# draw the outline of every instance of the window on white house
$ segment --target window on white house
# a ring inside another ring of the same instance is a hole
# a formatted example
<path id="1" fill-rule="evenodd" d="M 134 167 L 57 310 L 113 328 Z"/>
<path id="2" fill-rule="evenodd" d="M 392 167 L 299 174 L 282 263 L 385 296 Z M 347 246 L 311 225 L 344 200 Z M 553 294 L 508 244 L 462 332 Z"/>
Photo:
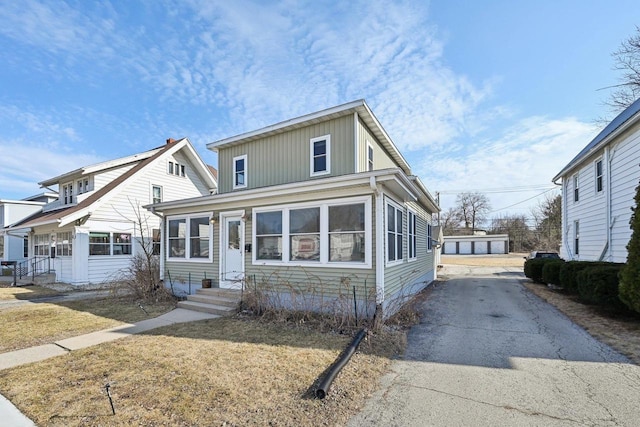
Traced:
<path id="1" fill-rule="evenodd" d="M 596 192 L 602 192 L 603 188 L 603 164 L 602 160 L 598 160 L 595 164 L 596 187 Z"/>
<path id="2" fill-rule="evenodd" d="M 403 211 L 399 208 L 388 203 L 387 206 L 387 262 L 392 262 L 401 261 L 403 258 Z"/>
<path id="3" fill-rule="evenodd" d="M 57 233 L 56 240 L 56 256 L 72 256 L 72 232 L 63 232 L 61 233 Z"/>
<path id="4" fill-rule="evenodd" d="M 330 173 L 330 135 L 327 135 L 310 139 L 310 164 L 311 176 L 322 175 Z"/>
<path id="5" fill-rule="evenodd" d="M 152 188 L 152 203 L 156 204 L 157 203 L 161 203 L 162 201 L 162 187 L 157 185 L 153 185 Z"/>
<path id="6" fill-rule="evenodd" d="M 578 202 L 579 200 L 579 178 L 577 174 L 573 176 L 574 192 L 574 202 Z"/>
<path id="7" fill-rule="evenodd" d="M 309 263 L 323 266 L 338 263 L 345 265 L 356 264 L 360 265 L 367 262 L 366 252 L 367 236 L 371 229 L 366 217 L 367 203 L 356 199 L 329 200 L 323 203 L 308 203 L 288 206 L 273 210 L 255 211 L 255 261 L 275 261 L 283 263 Z"/>
<path id="8" fill-rule="evenodd" d="M 180 168 L 180 175 L 181 177 L 185 177 L 186 175 L 186 169 L 185 165 L 182 165 L 181 163 Z"/>
<path id="9" fill-rule="evenodd" d="M 417 253 L 416 249 L 417 247 L 416 224 L 416 215 L 413 211 L 408 211 L 407 215 L 408 241 L 408 260 L 417 259 Z"/>
<path id="10" fill-rule="evenodd" d="M 28 258 L 29 256 L 29 244 L 28 237 L 24 237 L 23 242 L 23 256 L 24 258 Z"/>
<path id="11" fill-rule="evenodd" d="M 212 227 L 209 215 L 194 215 L 190 216 L 177 218 L 170 218 L 168 221 L 168 258 L 181 258 L 194 260 L 211 259 L 212 249 Z"/>
<path id="12" fill-rule="evenodd" d="M 574 221 L 574 253 L 575 255 L 579 255 L 579 242 L 580 238 L 579 221 Z"/>
<path id="13" fill-rule="evenodd" d="M 160 229 L 152 229 L 152 254 L 155 255 L 160 255 L 161 235 Z"/>
<path id="14" fill-rule="evenodd" d="M 373 148 L 371 144 L 367 144 L 367 157 L 368 171 L 373 171 L 374 169 L 374 153 Z"/>
<path id="15" fill-rule="evenodd" d="M 282 260 L 283 244 L 283 220 L 282 211 L 272 211 L 270 212 L 262 212 L 256 213 L 256 260 Z"/>
<path id="16" fill-rule="evenodd" d="M 49 256 L 49 234 L 38 234 L 34 236 L 34 256 Z"/>
<path id="17" fill-rule="evenodd" d="M 91 191 L 89 178 L 85 178 L 78 180 L 76 183 L 77 194 L 83 194 L 87 192 Z"/>
<path id="18" fill-rule="evenodd" d="M 365 205 L 361 203 L 345 205 L 329 206 L 329 262 L 365 262 Z"/>
<path id="19" fill-rule="evenodd" d="M 427 252 L 431 252 L 433 243 L 432 240 L 432 226 L 431 224 L 427 224 Z"/>
<path id="20" fill-rule="evenodd" d="M 168 173 L 171 175 L 175 174 L 174 173 L 174 163 L 171 161 L 169 161 L 168 164 Z"/>
<path id="21" fill-rule="evenodd" d="M 245 188 L 247 185 L 247 155 L 241 155 L 243 156 L 233 157 L 233 188 Z"/>
<path id="22" fill-rule="evenodd" d="M 65 205 L 74 203 L 73 202 L 73 183 L 69 183 L 65 185 L 63 185 L 63 204 Z"/>
<path id="23" fill-rule="evenodd" d="M 118 255 L 132 255 L 132 241 L 130 233 L 93 232 L 89 232 L 89 255 L 103 256 Z"/>
<path id="24" fill-rule="evenodd" d="M 290 260 L 295 261 L 299 260 L 312 261 L 320 261 L 320 208 L 303 208 L 301 209 L 291 209 L 289 215 Z"/>

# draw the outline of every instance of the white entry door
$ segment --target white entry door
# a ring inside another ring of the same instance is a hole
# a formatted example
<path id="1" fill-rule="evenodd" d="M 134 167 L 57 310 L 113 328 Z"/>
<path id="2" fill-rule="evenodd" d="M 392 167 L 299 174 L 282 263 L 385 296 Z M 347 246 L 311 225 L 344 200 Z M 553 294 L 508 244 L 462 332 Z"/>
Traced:
<path id="1" fill-rule="evenodd" d="M 222 233 L 221 260 L 220 264 L 221 268 L 221 274 L 220 287 L 227 288 L 241 288 L 244 275 L 244 223 L 241 216 L 225 216 L 223 222 Z"/>

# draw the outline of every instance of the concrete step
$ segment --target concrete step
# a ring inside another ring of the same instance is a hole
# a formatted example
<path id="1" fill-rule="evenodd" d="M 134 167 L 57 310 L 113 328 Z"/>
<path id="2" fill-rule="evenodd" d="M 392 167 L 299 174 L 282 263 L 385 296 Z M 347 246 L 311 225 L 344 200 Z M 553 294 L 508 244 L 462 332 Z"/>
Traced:
<path id="1" fill-rule="evenodd" d="M 229 307 L 236 308 L 238 307 L 240 302 L 240 298 L 234 298 L 223 296 L 203 294 L 197 292 L 195 295 L 190 295 L 186 297 L 188 301 L 198 302 Z"/>
<path id="2" fill-rule="evenodd" d="M 196 290 L 196 294 L 203 295 L 219 296 L 223 297 L 234 298 L 240 300 L 242 295 L 242 291 L 237 289 L 221 288 L 200 288 Z"/>
<path id="3" fill-rule="evenodd" d="M 177 306 L 180 308 L 207 313 L 214 314 L 222 316 L 231 316 L 237 312 L 237 308 L 218 305 L 187 300 L 178 302 Z"/>

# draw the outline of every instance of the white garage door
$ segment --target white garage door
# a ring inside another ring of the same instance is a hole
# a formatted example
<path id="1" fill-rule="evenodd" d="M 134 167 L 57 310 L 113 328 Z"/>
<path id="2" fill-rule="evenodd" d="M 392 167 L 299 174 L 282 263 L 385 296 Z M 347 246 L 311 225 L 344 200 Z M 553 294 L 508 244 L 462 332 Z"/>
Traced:
<path id="1" fill-rule="evenodd" d="M 491 241 L 491 253 L 494 254 L 504 254 L 505 252 L 505 241 Z"/>
<path id="2" fill-rule="evenodd" d="M 487 250 L 488 242 L 486 241 L 476 241 L 474 246 L 474 250 L 475 254 L 487 254 Z"/>
<path id="3" fill-rule="evenodd" d="M 471 248 L 471 242 L 460 242 L 459 247 L 459 253 L 462 254 L 470 254 L 472 253 Z"/>

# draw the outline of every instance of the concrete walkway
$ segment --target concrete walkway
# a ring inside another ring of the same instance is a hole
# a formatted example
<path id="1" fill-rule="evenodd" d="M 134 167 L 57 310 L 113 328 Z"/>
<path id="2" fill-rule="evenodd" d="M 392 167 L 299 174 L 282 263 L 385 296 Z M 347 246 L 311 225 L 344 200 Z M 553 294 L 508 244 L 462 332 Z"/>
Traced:
<path id="1" fill-rule="evenodd" d="M 53 357 L 64 355 L 76 350 L 115 340 L 157 328 L 174 324 L 217 318 L 216 315 L 177 308 L 158 317 L 141 321 L 133 324 L 127 324 L 62 340 L 52 343 L 0 354 L 0 370 L 8 369 L 17 366 L 40 361 Z M 9 427 L 31 427 L 36 425 L 25 416 L 7 399 L 0 395 L 0 414 L 2 418 L 2 425 Z"/>

